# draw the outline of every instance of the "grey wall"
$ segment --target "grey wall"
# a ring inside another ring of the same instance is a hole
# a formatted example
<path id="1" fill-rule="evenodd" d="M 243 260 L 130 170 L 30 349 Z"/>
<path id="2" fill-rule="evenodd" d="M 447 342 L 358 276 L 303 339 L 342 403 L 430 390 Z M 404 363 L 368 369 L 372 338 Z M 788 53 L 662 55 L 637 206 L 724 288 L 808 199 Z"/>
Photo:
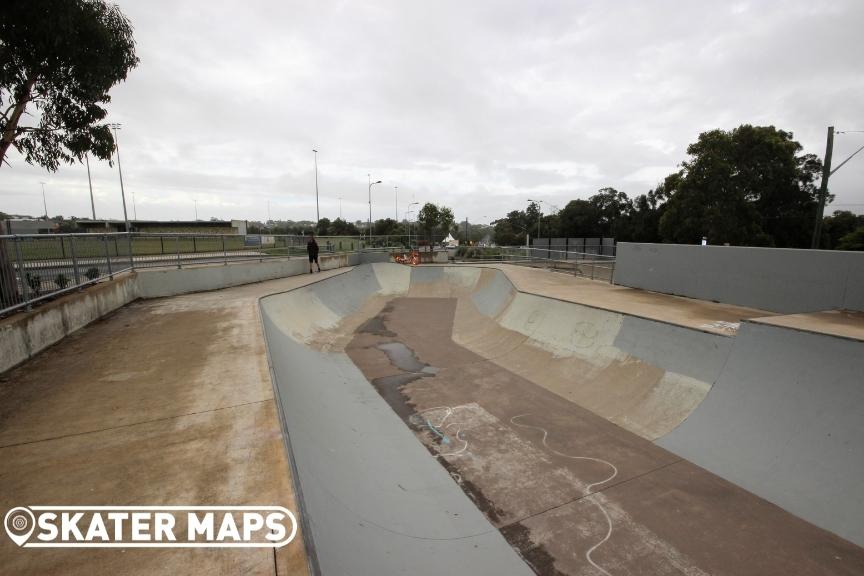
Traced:
<path id="1" fill-rule="evenodd" d="M 724 370 L 706 398 L 680 426 L 656 442 L 675 453 L 817 525 L 864 546 L 864 502 L 861 479 L 864 472 L 864 391 L 860 377 L 864 370 L 864 345 L 857 341 L 745 321 L 735 338 L 731 354 Z"/>
<path id="2" fill-rule="evenodd" d="M 615 283 L 620 285 L 785 313 L 794 313 L 836 309 L 864 310 L 864 253 L 836 251 L 666 244 L 622 243 L 617 244 L 617 258 L 615 270 Z"/>

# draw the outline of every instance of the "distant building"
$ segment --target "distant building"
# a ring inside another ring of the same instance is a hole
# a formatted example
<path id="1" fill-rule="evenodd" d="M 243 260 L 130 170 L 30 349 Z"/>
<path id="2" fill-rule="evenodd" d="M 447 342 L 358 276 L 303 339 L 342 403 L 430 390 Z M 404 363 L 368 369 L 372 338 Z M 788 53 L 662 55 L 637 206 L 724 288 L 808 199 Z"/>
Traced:
<path id="1" fill-rule="evenodd" d="M 58 231 L 59 225 L 56 221 L 44 219 L 10 219 L 6 221 L 6 234 L 49 234 Z"/>
<path id="2" fill-rule="evenodd" d="M 132 232 L 169 234 L 176 233 L 223 234 L 238 234 L 245 235 L 247 230 L 246 221 L 241 220 L 223 221 L 159 221 L 129 220 L 130 227 Z M 125 222 L 121 220 L 77 220 L 78 226 L 86 232 L 94 233 L 107 232 L 126 232 Z"/>

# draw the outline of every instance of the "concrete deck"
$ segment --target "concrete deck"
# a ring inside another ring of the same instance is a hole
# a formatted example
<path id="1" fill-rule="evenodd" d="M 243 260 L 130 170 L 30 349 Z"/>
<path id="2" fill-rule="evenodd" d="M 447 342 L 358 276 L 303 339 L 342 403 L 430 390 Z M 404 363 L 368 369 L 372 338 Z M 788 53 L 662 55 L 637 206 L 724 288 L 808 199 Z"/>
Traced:
<path id="1" fill-rule="evenodd" d="M 79 331 L 0 378 L 0 510 L 22 505 L 279 505 L 298 511 L 275 404 L 256 301 L 263 295 L 294 288 L 346 271 L 342 270 L 288 278 L 217 291 L 136 302 Z M 271 549 L 84 550 L 78 549 L 22 550 L 5 537 L 0 540 L 0 566 L 5 574 L 204 574 L 307 574 L 307 566 L 302 533 L 291 544 L 275 552 Z"/>
<path id="2" fill-rule="evenodd" d="M 619 286 L 600 281 L 544 270 L 503 264 L 490 266 L 504 271 L 517 290 L 524 292 L 658 321 L 718 334 L 733 335 L 737 329 L 736 325 L 745 319 L 770 317 L 776 314 L 764 310 L 699 300 Z"/>

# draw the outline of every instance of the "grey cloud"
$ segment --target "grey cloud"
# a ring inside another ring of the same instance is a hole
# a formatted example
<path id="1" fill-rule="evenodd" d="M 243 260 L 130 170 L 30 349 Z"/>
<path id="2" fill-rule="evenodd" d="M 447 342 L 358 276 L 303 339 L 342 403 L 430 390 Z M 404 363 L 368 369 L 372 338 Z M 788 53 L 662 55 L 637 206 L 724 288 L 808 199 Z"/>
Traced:
<path id="1" fill-rule="evenodd" d="M 311 219 L 315 213 L 311 148 L 319 148 L 322 216 L 337 217 L 340 195 L 346 219 L 366 219 L 366 173 L 385 181 L 373 194 L 375 218 L 393 215 L 393 185 L 404 200 L 433 201 L 454 206 L 457 218 L 482 222 L 523 206 L 531 193 L 559 206 L 609 185 L 636 195 L 654 186 L 667 165 L 672 172 L 700 131 L 750 123 L 773 124 L 794 132 L 808 152 L 823 154 L 826 125 L 863 130 L 859 114 L 864 88 L 859 61 L 864 5 L 856 0 L 725 3 L 707 2 L 510 2 L 286 2 L 250 0 L 240 8 L 230 3 L 120 0 L 135 26 L 141 64 L 114 93 L 111 120 L 122 122 L 121 147 L 127 189 L 135 189 L 140 217 L 177 218 L 198 198 L 199 213 L 226 218 L 264 218 L 267 202 L 285 218 Z M 12 157 L 12 168 L 0 168 L 0 200 L 3 211 L 41 212 L 38 181 L 48 179 L 58 212 L 87 214 L 86 172 L 80 165 L 49 175 Z M 864 203 L 864 161 L 851 161 L 832 181 L 838 203 Z M 94 173 L 107 215 L 120 216 L 115 171 L 99 165 Z M 858 141 L 851 135 L 837 141 L 838 155 Z"/>

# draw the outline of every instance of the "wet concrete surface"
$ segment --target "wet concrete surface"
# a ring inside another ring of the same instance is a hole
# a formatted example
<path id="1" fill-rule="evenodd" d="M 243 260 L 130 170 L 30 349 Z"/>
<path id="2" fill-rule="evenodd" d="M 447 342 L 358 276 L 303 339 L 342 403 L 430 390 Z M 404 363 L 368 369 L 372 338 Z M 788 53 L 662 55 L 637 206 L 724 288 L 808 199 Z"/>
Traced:
<path id="1" fill-rule="evenodd" d="M 298 509 L 273 395 L 257 308 L 258 297 L 336 275 L 345 270 L 265 282 L 212 292 L 136 302 L 79 331 L 0 378 L 0 509 L 32 505 L 282 505 L 294 511 Z M 289 546 L 277 549 L 19 549 L 7 537 L 0 538 L 0 574 L 306 574 L 308 566 L 301 532 Z"/>
<path id="2" fill-rule="evenodd" d="M 585 409 L 453 343 L 451 335 L 457 300 L 450 298 L 396 298 L 370 324 L 376 330 L 358 330 L 345 351 L 445 469 L 538 574 L 864 574 L 864 549 L 818 528 Z M 417 374 L 417 366 L 435 366 L 437 374 Z"/>

